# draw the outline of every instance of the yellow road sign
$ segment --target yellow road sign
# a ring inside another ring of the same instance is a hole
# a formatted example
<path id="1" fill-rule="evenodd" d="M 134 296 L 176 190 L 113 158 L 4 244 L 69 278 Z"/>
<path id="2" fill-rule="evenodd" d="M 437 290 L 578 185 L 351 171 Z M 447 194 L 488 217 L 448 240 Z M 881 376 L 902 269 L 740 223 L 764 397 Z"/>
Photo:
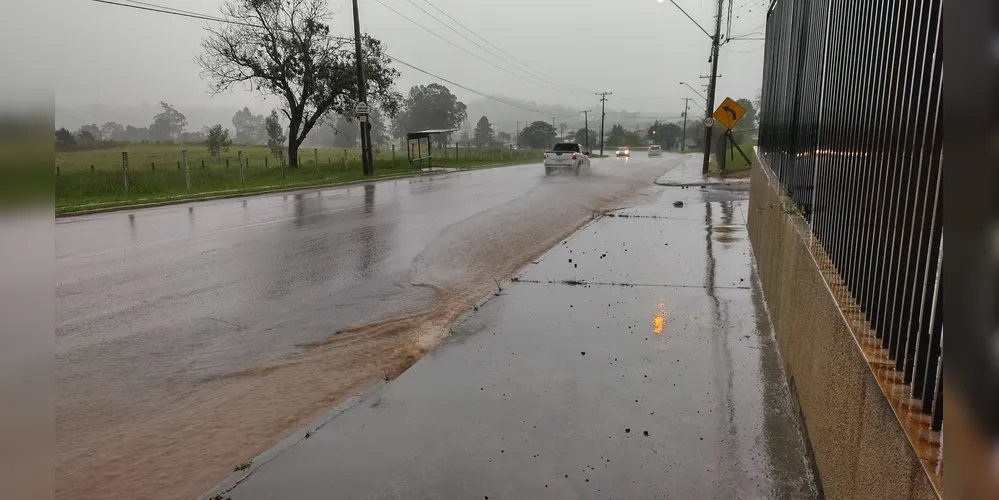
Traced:
<path id="1" fill-rule="evenodd" d="M 731 130 L 746 113 L 747 110 L 730 98 L 726 98 L 714 112 L 713 117 L 717 123 L 719 123 Z"/>

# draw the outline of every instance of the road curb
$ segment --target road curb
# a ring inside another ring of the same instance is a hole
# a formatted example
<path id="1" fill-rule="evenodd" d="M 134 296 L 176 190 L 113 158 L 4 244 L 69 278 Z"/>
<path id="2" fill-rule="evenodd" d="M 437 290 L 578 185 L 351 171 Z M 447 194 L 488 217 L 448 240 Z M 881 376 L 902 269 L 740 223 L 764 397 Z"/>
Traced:
<path id="1" fill-rule="evenodd" d="M 407 174 L 391 175 L 369 179 L 365 179 L 335 183 L 266 189 L 261 191 L 228 193 L 224 194 L 158 201 L 147 203 L 134 204 L 55 213 L 55 218 L 63 218 L 129 210 L 144 209 L 190 203 L 246 197 L 284 192 L 303 191 L 324 188 L 338 187 L 409 178 L 446 175 L 450 174 L 517 166 L 530 164 L 535 162 L 526 159 L 523 163 L 514 163 L 494 164 L 445 172 L 424 172 Z"/>

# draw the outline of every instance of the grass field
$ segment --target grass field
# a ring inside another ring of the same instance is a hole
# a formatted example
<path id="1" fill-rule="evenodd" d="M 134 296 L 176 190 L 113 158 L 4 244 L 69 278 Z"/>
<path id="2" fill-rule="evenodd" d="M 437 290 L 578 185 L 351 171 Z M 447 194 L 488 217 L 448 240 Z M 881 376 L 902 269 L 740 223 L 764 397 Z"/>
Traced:
<path id="1" fill-rule="evenodd" d="M 281 168 L 280 161 L 272 156 L 265 146 L 235 146 L 214 159 L 203 145 L 131 144 L 121 148 L 56 153 L 55 199 L 57 213 L 230 194 L 249 193 L 278 189 L 344 183 L 363 179 L 359 149 L 321 149 L 301 148 L 300 165 L 297 169 Z M 452 146 L 445 157 L 441 150 L 435 150 L 434 167 L 468 168 L 539 161 L 541 151 L 461 148 L 456 152 Z M 428 164 L 408 164 L 405 149 L 395 151 L 395 162 L 390 148 L 375 152 L 375 178 L 420 173 Z M 187 189 L 181 154 L 186 148 L 192 188 Z M 125 177 L 122 167 L 122 151 L 128 153 L 129 191 L 125 191 Z M 238 155 L 241 149 L 244 161 L 244 179 L 240 179 Z"/>
<path id="2" fill-rule="evenodd" d="M 740 155 L 738 149 L 731 152 L 727 152 L 725 171 L 719 174 L 717 162 L 712 159 L 711 168 L 711 174 L 717 177 L 747 177 L 751 164 Z M 752 160 L 753 151 L 753 147 L 757 145 L 757 140 L 752 140 L 744 143 L 740 143 L 739 146 L 744 153 Z M 732 154 L 734 151 L 734 159 Z"/>

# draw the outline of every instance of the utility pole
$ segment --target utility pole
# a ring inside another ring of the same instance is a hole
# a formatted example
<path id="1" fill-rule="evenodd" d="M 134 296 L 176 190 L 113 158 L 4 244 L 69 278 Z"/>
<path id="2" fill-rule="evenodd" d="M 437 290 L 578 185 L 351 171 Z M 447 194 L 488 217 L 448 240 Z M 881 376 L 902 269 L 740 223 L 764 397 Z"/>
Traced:
<path id="1" fill-rule="evenodd" d="M 686 134 L 687 116 L 689 105 L 690 98 L 682 98 L 685 102 L 685 107 L 683 115 L 683 124 L 682 141 L 679 150 L 682 151 L 686 148 Z"/>
<path id="2" fill-rule="evenodd" d="M 713 126 L 713 122 L 706 120 L 711 116 L 714 105 L 718 74 L 718 59 L 721 33 L 723 12 L 725 0 L 718 0 L 715 31 L 712 42 L 711 63 L 711 71 L 708 90 L 705 123 L 705 134 L 704 155 L 702 169 L 703 174 L 708 173 Z"/>
<path id="3" fill-rule="evenodd" d="M 601 118 L 600 137 L 600 155 L 603 156 L 604 150 L 604 125 L 606 113 L 605 110 L 605 104 L 607 100 L 606 96 L 612 95 L 612 92 L 605 92 L 601 93 L 594 93 L 602 98 L 600 100 L 602 104 Z"/>
<path id="4" fill-rule="evenodd" d="M 585 144 L 585 149 L 588 155 L 591 152 L 589 143 L 588 122 L 588 112 L 591 110 L 585 110 L 581 112 L 584 114 L 584 122 Z"/>
<path id="5" fill-rule="evenodd" d="M 555 123 L 556 117 L 551 117 L 552 123 L 553 135 L 557 135 L 557 130 Z M 553 143 L 552 147 L 554 148 L 554 143 L 558 139 L 553 137 Z"/>
<path id="6" fill-rule="evenodd" d="M 361 40 L 361 33 L 359 19 L 358 4 L 357 0 L 353 0 L 353 15 L 355 47 L 355 61 L 358 84 L 358 105 L 366 105 L 366 92 L 365 79 L 363 71 Z M 365 115 L 363 122 L 359 120 L 361 139 L 361 144 L 362 170 L 364 175 L 368 176 L 373 175 L 373 160 L 371 148 L 370 125 Z"/>
<path id="7" fill-rule="evenodd" d="M 517 147 L 519 148 L 519 141 L 520 129 L 519 122 L 520 124 L 519 120 L 516 124 L 515 142 Z"/>

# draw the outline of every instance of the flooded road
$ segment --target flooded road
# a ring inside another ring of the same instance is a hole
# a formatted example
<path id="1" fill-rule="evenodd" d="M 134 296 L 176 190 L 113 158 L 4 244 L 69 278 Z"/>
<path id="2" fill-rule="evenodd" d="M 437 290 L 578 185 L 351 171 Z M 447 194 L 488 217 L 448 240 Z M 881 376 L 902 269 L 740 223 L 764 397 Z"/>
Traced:
<path id="1" fill-rule="evenodd" d="M 588 225 L 524 268 L 502 291 L 460 319 L 440 347 L 395 380 L 371 392 L 335 416 L 309 425 L 285 446 L 262 456 L 245 472 L 235 474 L 216 492 L 236 500 L 349 498 L 353 499 L 468 498 L 509 499 L 546 498 L 603 499 L 816 499 L 822 496 L 775 342 L 746 231 L 748 185 L 698 185 L 681 187 L 649 187 L 620 209 Z M 701 169 L 697 158 L 679 168 Z"/>
<path id="2" fill-rule="evenodd" d="M 66 498 L 191 498 L 208 489 L 232 470 L 346 397 L 379 380 L 392 379 L 439 343 L 452 323 L 479 298 L 596 215 L 631 197 L 683 158 L 667 157 L 594 160 L 591 177 L 544 176 L 540 164 L 351 186 L 60 219 L 56 228 L 57 497 Z"/>

